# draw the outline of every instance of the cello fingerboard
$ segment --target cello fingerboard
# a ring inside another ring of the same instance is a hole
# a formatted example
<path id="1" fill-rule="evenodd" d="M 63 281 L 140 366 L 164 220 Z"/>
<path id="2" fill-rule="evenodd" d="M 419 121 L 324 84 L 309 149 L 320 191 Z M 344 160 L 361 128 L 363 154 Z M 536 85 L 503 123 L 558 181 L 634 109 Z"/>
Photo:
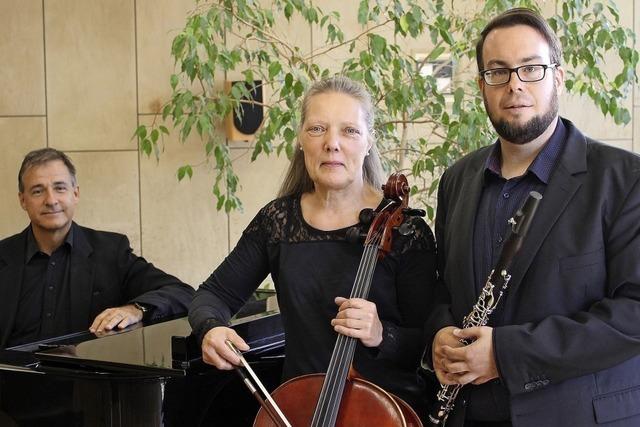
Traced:
<path id="1" fill-rule="evenodd" d="M 357 339 L 342 334 L 338 334 L 332 355 L 311 424 L 312 427 L 331 427 L 335 426 L 348 374 L 354 355 Z M 358 269 L 350 298 L 367 298 L 369 293 L 378 255 L 379 245 L 375 244 L 366 244 Z"/>

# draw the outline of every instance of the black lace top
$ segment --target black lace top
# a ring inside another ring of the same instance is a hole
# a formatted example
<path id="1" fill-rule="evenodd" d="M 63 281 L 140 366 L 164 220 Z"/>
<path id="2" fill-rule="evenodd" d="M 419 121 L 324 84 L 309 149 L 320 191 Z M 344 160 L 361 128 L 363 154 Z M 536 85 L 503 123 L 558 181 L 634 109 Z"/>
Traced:
<path id="1" fill-rule="evenodd" d="M 349 297 L 364 245 L 349 242 L 346 238 L 348 228 L 326 231 L 316 229 L 305 222 L 300 206 L 300 197 L 289 196 L 274 200 L 262 208 L 246 229 L 234 250 L 199 288 L 192 304 L 189 317 L 194 330 L 201 338 L 212 327 L 226 324 L 269 273 L 273 277 L 286 336 L 284 379 L 308 373 L 325 372 L 332 353 L 336 335 L 330 323 L 337 313 L 336 296 Z M 383 324 L 383 341 L 377 349 L 369 349 L 358 343 L 354 363 L 361 376 L 410 401 L 421 393 L 415 373 L 423 347 L 422 326 L 428 315 L 436 276 L 436 258 L 433 234 L 424 221 L 416 221 L 416 231 L 411 237 L 395 236 L 393 250 L 376 265 L 369 297 L 376 305 L 379 317 Z"/>

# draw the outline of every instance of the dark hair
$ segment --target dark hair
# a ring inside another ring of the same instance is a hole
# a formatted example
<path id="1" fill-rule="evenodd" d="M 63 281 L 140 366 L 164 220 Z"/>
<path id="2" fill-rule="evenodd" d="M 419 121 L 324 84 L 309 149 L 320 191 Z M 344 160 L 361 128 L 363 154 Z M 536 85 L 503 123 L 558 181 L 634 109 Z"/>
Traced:
<path id="1" fill-rule="evenodd" d="M 334 92 L 350 96 L 359 102 L 365 117 L 367 129 L 367 137 L 371 144 L 371 148 L 363 163 L 363 181 L 374 188 L 379 189 L 383 183 L 383 172 L 378 151 L 376 147 L 373 127 L 374 123 L 374 109 L 371 95 L 363 85 L 345 76 L 338 75 L 314 83 L 305 94 L 302 104 L 301 118 L 298 131 L 300 133 L 306 117 L 309 101 L 312 97 L 321 94 Z M 279 197 L 308 192 L 314 190 L 314 185 L 309 175 L 304 162 L 304 153 L 300 149 L 300 144 L 298 140 L 294 154 L 278 194 Z"/>
<path id="2" fill-rule="evenodd" d="M 63 162 L 67 168 L 71 176 L 73 186 L 75 187 L 77 183 L 75 167 L 68 156 L 61 151 L 51 148 L 44 148 L 35 150 L 28 153 L 23 160 L 18 175 L 18 188 L 20 193 L 24 192 L 23 176 L 29 169 L 35 166 L 44 164 L 53 161 L 59 160 Z"/>
<path id="3" fill-rule="evenodd" d="M 497 28 L 501 28 L 510 27 L 518 25 L 526 25 L 536 30 L 539 34 L 543 36 L 549 46 L 551 62 L 556 64 L 561 65 L 562 55 L 562 48 L 559 39 L 555 33 L 544 18 L 536 12 L 527 8 L 514 8 L 504 12 L 493 19 L 485 26 L 476 45 L 476 55 L 478 70 L 482 71 L 484 67 L 482 52 L 485 40 L 488 34 L 493 30 Z"/>

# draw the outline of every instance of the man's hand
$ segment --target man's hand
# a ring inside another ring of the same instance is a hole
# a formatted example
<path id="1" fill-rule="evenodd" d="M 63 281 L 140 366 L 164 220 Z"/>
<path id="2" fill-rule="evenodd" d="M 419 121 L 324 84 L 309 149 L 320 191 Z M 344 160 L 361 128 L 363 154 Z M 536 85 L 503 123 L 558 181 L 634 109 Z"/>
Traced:
<path id="1" fill-rule="evenodd" d="M 382 341 L 382 335 L 383 327 L 377 313 L 376 304 L 367 300 L 358 298 L 347 299 L 343 297 L 335 297 L 335 303 L 339 306 L 338 311 L 335 319 L 332 319 L 331 324 L 336 332 L 341 334 L 359 339 L 366 347 L 378 347 Z"/>
<path id="2" fill-rule="evenodd" d="M 484 383 L 498 377 L 498 373 L 495 361 L 492 336 L 493 334 L 493 328 L 485 326 L 481 327 L 474 327 L 463 329 L 456 328 L 452 331 L 452 335 L 458 339 L 466 339 L 473 342 L 466 346 L 455 346 L 445 345 L 441 347 L 441 354 L 445 357 L 441 358 L 442 368 L 445 374 L 447 381 L 445 384 L 455 383 L 464 385 L 471 383 L 477 385 Z"/>
<path id="3" fill-rule="evenodd" d="M 249 350 L 249 346 L 246 343 L 233 329 L 226 327 L 214 327 L 205 334 L 202 343 L 202 353 L 204 362 L 214 366 L 221 370 L 230 370 L 241 364 L 240 359 L 226 344 L 227 340 L 231 341 L 238 350 L 243 351 Z"/>
<path id="4" fill-rule="evenodd" d="M 115 328 L 122 329 L 130 325 L 141 321 L 143 317 L 143 312 L 132 304 L 119 307 L 109 308 L 100 313 L 94 320 L 92 324 L 89 328 L 89 331 L 93 333 L 100 333 L 111 330 Z"/>
<path id="5" fill-rule="evenodd" d="M 455 384 L 455 378 L 449 374 L 445 367 L 446 357 L 444 352 L 444 348 L 455 348 L 464 346 L 460 341 L 460 339 L 453 335 L 453 331 L 458 328 L 452 326 L 451 326 L 440 329 L 435 336 L 432 345 L 432 361 L 435 373 L 438 379 L 441 384 Z"/>

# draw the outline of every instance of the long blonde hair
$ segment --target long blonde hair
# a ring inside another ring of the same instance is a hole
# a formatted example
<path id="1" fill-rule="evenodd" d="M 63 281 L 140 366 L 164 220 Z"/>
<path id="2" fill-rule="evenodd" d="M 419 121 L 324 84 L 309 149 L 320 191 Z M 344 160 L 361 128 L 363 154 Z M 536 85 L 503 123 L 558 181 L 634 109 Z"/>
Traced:
<path id="1" fill-rule="evenodd" d="M 379 153 L 376 146 L 373 128 L 374 124 L 374 110 L 371 95 L 361 84 L 345 76 L 338 75 L 314 83 L 305 94 L 302 104 L 301 118 L 298 133 L 300 134 L 306 118 L 309 101 L 314 96 L 321 94 L 333 92 L 349 95 L 360 103 L 364 116 L 367 128 L 367 137 L 372 146 L 364 160 L 362 170 L 364 182 L 376 189 L 380 189 L 383 182 L 383 173 Z M 277 196 L 280 197 L 311 192 L 314 188 L 314 184 L 309 175 L 304 162 L 304 154 L 300 147 L 299 138 L 294 154 Z"/>

